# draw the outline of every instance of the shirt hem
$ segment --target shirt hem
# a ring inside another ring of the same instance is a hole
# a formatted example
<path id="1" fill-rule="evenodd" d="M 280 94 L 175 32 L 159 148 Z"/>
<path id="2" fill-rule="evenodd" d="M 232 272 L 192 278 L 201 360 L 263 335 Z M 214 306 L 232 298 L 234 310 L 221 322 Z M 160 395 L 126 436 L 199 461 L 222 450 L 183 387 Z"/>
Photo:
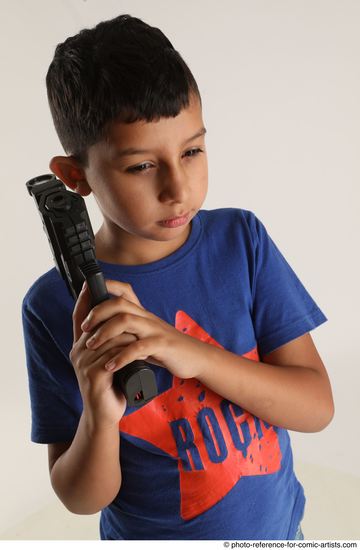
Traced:
<path id="1" fill-rule="evenodd" d="M 272 335 L 264 338 L 257 339 L 257 343 L 262 356 L 271 352 L 292 340 L 312 330 L 327 321 L 327 318 L 320 309 L 315 309 L 300 319 L 279 331 Z"/>

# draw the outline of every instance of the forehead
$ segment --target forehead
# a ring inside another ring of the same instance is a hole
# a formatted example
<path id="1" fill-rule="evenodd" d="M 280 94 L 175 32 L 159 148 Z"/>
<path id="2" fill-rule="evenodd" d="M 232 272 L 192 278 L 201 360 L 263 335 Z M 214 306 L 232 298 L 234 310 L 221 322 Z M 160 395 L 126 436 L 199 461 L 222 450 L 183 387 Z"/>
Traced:
<path id="1" fill-rule="evenodd" d="M 199 99 L 192 99 L 188 107 L 182 110 L 176 117 L 162 118 L 155 122 L 138 121 L 133 123 L 114 122 L 109 125 L 106 140 L 95 145 L 90 148 L 89 153 L 92 148 L 112 159 L 117 158 L 122 151 L 129 148 L 150 150 L 155 152 L 159 149 L 163 150 L 164 148 L 175 149 L 196 133 L 203 127 L 202 111 Z"/>

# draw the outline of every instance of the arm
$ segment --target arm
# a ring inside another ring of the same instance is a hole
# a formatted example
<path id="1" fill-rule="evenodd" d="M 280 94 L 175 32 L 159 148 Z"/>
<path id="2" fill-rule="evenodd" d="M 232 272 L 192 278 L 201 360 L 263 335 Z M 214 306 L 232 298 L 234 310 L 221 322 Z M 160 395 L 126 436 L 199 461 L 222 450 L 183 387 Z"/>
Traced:
<path id="1" fill-rule="evenodd" d="M 88 413 L 84 412 L 81 416 L 76 434 L 69 448 L 57 458 L 56 462 L 50 466 L 51 470 L 50 474 L 52 486 L 57 495 L 69 511 L 76 514 L 95 514 L 110 503 L 116 497 L 121 485 L 121 472 L 119 454 L 119 429 L 118 422 L 112 425 L 102 426 L 98 425 Z"/>
<path id="2" fill-rule="evenodd" d="M 263 362 L 256 362 L 193 337 L 178 330 L 153 314 L 126 300 L 120 299 L 116 302 L 106 301 L 92 309 L 92 318 L 87 329 L 102 323 L 101 327 L 96 331 L 96 339 L 90 348 L 99 349 L 118 335 L 129 333 L 136 335 L 137 339 L 112 356 L 112 366 L 104 366 L 114 372 L 136 359 L 144 359 L 167 369 L 178 378 L 196 378 L 210 389 L 270 424 L 296 431 L 315 432 L 324 429 L 330 422 L 334 413 L 334 406 L 329 378 L 309 332 L 297 338 L 262 357 Z M 118 283 L 110 281 L 115 292 Z M 110 315 L 115 316 L 108 321 Z"/>
<path id="3" fill-rule="evenodd" d="M 51 482 L 55 492 L 69 511 L 79 514 L 93 514 L 105 507 L 115 498 L 121 486 L 120 443 L 119 422 L 126 410 L 126 400 L 123 394 L 114 389 L 112 382 L 112 374 L 106 371 L 103 367 L 107 360 L 111 358 L 114 349 L 117 349 L 113 342 L 103 346 L 95 352 L 87 349 L 86 344 L 88 334 L 82 332 L 80 326 L 90 307 L 90 294 L 85 285 L 74 307 L 73 318 L 74 342 L 69 356 L 74 368 L 78 381 L 83 403 L 83 410 L 75 436 L 68 448 L 64 451 L 64 445 L 57 447 L 62 453 L 51 467 Z M 126 284 L 118 283 L 117 290 L 136 302 L 136 297 Z M 127 339 L 135 339 L 135 336 L 127 335 Z"/>
<path id="4" fill-rule="evenodd" d="M 200 363 L 197 379 L 212 390 L 270 424 L 299 432 L 317 432 L 325 428 L 334 416 L 334 406 L 329 379 L 325 368 L 309 333 L 307 333 L 263 357 L 263 362 L 256 362 L 211 345 L 201 343 L 202 349 L 198 355 Z"/>

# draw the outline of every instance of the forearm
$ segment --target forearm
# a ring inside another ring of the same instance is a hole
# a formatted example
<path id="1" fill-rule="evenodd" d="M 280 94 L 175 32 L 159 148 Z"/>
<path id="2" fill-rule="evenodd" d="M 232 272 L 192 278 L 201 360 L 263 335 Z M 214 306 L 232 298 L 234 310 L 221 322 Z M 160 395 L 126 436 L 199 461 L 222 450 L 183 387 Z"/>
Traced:
<path id="1" fill-rule="evenodd" d="M 204 346 L 201 356 L 200 374 L 196 378 L 210 389 L 268 423 L 287 429 L 303 432 L 314 432 L 322 430 L 330 421 L 328 392 L 324 386 L 324 380 L 316 370 L 299 366 L 276 366 L 250 360 L 230 352 L 208 344 L 200 343 Z"/>
<path id="2" fill-rule="evenodd" d="M 92 419 L 83 412 L 79 424 L 78 429 L 70 447 L 56 461 L 51 472 L 51 482 L 55 492 L 66 507 L 72 512 L 78 514 L 92 514 L 96 513 L 109 504 L 116 497 L 121 485 L 121 472 L 119 454 L 120 435 L 118 425 L 103 427 L 95 425 Z"/>

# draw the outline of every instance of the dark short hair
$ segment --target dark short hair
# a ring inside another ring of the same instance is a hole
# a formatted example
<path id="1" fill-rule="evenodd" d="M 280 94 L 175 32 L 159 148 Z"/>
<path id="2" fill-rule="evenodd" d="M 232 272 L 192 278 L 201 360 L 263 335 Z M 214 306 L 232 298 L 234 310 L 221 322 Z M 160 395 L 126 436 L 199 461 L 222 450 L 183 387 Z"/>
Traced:
<path id="1" fill-rule="evenodd" d="M 147 122 L 158 121 L 160 117 L 176 117 L 183 108 L 188 107 L 192 93 L 202 101 L 197 84 L 188 66 L 166 37 L 158 28 L 150 26 L 140 19 L 124 14 L 110 20 L 101 22 L 91 29 L 84 29 L 74 36 L 68 38 L 57 46 L 46 76 L 47 96 L 56 131 L 66 154 L 74 156 L 84 168 L 88 162 L 87 151 L 90 146 L 105 138 L 108 124 L 116 120 L 127 123 L 143 120 Z"/>

